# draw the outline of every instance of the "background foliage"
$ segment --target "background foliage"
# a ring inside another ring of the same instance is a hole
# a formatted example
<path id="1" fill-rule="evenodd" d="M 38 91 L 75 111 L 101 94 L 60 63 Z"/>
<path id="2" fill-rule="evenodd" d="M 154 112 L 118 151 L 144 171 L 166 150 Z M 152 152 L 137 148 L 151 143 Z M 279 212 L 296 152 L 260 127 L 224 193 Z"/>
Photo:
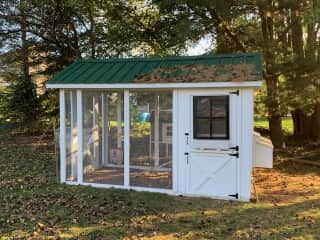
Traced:
<path id="1" fill-rule="evenodd" d="M 284 141 L 281 121 L 282 117 L 292 116 L 294 129 L 293 133 L 297 139 L 316 141 L 320 139 L 320 56 L 320 35 L 319 31 L 320 9 L 319 0 L 284 0 L 198 1 L 192 0 L 176 1 L 108 0 L 104 1 L 100 0 L 5 0 L 0 2 L 0 76 L 12 84 L 11 88 L 1 92 L 2 98 L 0 107 L 2 118 L 15 124 L 21 128 L 34 129 L 52 122 L 57 117 L 57 99 L 56 92 L 47 91 L 44 87 L 45 80 L 79 58 L 110 58 L 117 57 L 183 55 L 189 47 L 202 39 L 208 39 L 213 43 L 207 53 L 262 52 L 264 61 L 264 86 L 256 95 L 256 117 L 268 117 L 271 139 L 276 147 L 282 147 Z"/>

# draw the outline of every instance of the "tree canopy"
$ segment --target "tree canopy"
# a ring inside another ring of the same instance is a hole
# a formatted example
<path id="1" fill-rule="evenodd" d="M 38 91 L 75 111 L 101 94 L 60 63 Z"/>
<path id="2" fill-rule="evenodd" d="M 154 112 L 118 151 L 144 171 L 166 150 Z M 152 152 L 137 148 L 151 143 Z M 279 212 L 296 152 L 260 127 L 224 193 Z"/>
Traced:
<path id="1" fill-rule="evenodd" d="M 1 73 L 7 80 L 12 82 L 14 86 L 8 95 L 24 96 L 22 102 L 28 101 L 33 102 L 38 115 L 50 112 L 55 115 L 57 105 L 50 103 L 47 98 L 56 95 L 43 89 L 43 81 L 78 58 L 110 58 L 115 57 L 180 55 L 185 53 L 188 46 L 204 38 L 212 39 L 212 48 L 206 53 L 262 52 L 264 61 L 263 75 L 265 82 L 263 89 L 258 96 L 257 107 L 268 115 L 271 139 L 276 147 L 283 146 L 283 136 L 280 119 L 290 113 L 294 119 L 294 136 L 306 139 L 320 139 L 320 32 L 320 0 L 245 0 L 237 1 L 209 0 L 202 1 L 188 0 L 181 1 L 157 0 L 148 1 L 136 0 L 125 1 L 101 0 L 5 0 L 0 2 L 0 60 L 2 64 Z"/>

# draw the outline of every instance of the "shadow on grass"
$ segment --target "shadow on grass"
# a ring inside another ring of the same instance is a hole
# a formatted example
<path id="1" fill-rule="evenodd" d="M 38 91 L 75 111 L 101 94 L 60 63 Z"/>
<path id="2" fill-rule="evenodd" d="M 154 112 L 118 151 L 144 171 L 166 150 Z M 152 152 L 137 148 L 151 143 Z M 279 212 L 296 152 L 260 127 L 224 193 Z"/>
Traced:
<path id="1" fill-rule="evenodd" d="M 194 198 L 190 200 L 196 209 L 191 209 L 187 210 L 178 209 L 174 212 L 165 210 L 159 211 L 155 214 L 138 215 L 129 219 L 126 218 L 119 222 L 105 226 L 97 225 L 90 231 L 84 232 L 82 236 L 79 233 L 78 238 L 85 239 L 99 239 L 117 237 L 125 238 L 138 237 L 152 238 L 161 237 L 168 239 L 180 238 L 187 239 L 215 238 L 223 239 L 227 238 L 262 239 L 274 239 L 300 237 L 315 237 L 320 235 L 319 197 L 318 199 L 310 200 L 293 204 L 288 206 L 276 207 L 249 204 L 233 203 L 225 203 L 221 201 L 205 200 L 212 202 L 207 206 L 203 206 L 199 207 Z M 198 199 L 199 202 L 204 199 Z"/>
<path id="2" fill-rule="evenodd" d="M 23 145 L 15 144 L 0 146 L 0 236 L 15 238 L 25 238 L 44 239 L 48 238 L 77 239 L 112 239 L 127 238 L 192 239 L 233 239 L 237 238 L 250 239 L 277 239 L 297 237 L 315 237 L 320 235 L 320 197 L 319 192 L 312 192 L 304 200 L 302 194 L 297 201 L 295 193 L 289 193 L 294 202 L 285 206 L 275 206 L 265 203 L 245 203 L 222 201 L 203 198 L 195 198 L 177 197 L 154 193 L 148 193 L 111 189 L 98 189 L 81 186 L 68 186 L 55 183 L 55 161 L 52 155 L 52 146 L 41 145 L 34 150 L 30 145 Z M 299 174 L 309 174 L 309 170 L 294 168 L 283 165 L 284 170 L 276 169 L 290 175 Z"/>
<path id="3" fill-rule="evenodd" d="M 192 239 L 213 238 L 276 239 L 287 237 L 311 236 L 315 237 L 320 235 L 320 196 L 310 200 L 306 200 L 288 205 L 275 207 L 270 204 L 260 203 L 259 204 L 231 202 L 201 198 L 176 197 L 152 193 L 144 193 L 122 190 L 108 190 L 77 186 L 71 186 L 51 185 L 44 189 L 38 189 L 24 194 L 7 192 L 7 196 L 12 200 L 6 202 L 8 208 L 7 215 L 8 223 L 0 223 L 1 229 L 6 231 L 9 236 L 14 236 L 14 231 L 19 229 L 25 232 L 30 236 L 34 236 L 34 230 L 38 231 L 39 236 L 51 236 L 58 235 L 62 238 L 79 239 L 116 239 L 135 236 L 148 238 L 162 236 L 166 239 L 174 238 Z M 41 229 L 36 229 L 39 222 L 45 226 Z M 5 217 L 2 211 L 1 218 Z"/>

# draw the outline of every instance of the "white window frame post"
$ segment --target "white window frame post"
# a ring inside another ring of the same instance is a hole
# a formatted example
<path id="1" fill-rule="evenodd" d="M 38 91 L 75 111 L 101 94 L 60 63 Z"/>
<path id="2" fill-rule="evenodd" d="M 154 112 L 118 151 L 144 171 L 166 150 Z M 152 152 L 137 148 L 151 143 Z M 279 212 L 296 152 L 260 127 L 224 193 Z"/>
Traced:
<path id="1" fill-rule="evenodd" d="M 177 90 L 173 90 L 172 93 L 172 189 L 174 192 L 178 192 L 178 174 L 179 168 L 178 161 L 179 157 L 178 153 L 178 121 L 179 111 L 178 106 L 179 108 L 178 99 L 178 94 Z"/>
<path id="2" fill-rule="evenodd" d="M 60 182 L 63 183 L 65 182 L 66 178 L 66 126 L 65 122 L 66 118 L 65 105 L 65 92 L 62 88 L 59 92 L 60 115 L 60 130 L 59 134 L 60 142 Z"/>
<path id="3" fill-rule="evenodd" d="M 82 115 L 83 117 L 82 100 L 82 90 L 77 90 L 77 116 L 78 136 L 78 162 L 77 166 L 78 166 L 77 172 L 77 176 L 78 184 L 82 184 L 83 182 L 83 120 Z"/>
<path id="4" fill-rule="evenodd" d="M 159 167 L 160 157 L 159 158 L 160 152 L 160 145 L 159 130 L 160 122 L 159 124 L 160 112 L 160 95 L 158 94 L 156 94 L 155 99 L 155 105 L 154 130 L 154 167 Z"/>
<path id="5" fill-rule="evenodd" d="M 130 97 L 129 92 L 130 91 L 126 90 L 124 92 L 124 186 L 128 188 L 129 188 L 130 184 L 130 174 L 129 170 L 130 158 Z"/>
<path id="6" fill-rule="evenodd" d="M 106 144 L 108 139 L 107 138 L 106 129 L 107 125 L 106 123 L 107 121 L 106 116 L 106 112 L 105 107 L 106 109 L 105 102 L 105 94 L 103 91 L 101 94 L 101 105 L 102 123 L 102 157 L 102 165 L 105 166 L 107 161 L 106 160 Z"/>

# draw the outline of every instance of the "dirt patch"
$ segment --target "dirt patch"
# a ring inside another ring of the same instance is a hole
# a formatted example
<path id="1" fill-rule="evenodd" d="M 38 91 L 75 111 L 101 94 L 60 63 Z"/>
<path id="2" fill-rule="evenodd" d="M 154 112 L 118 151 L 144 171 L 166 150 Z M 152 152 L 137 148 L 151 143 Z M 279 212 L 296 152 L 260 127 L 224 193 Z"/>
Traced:
<path id="1" fill-rule="evenodd" d="M 297 163 L 288 160 L 280 163 L 276 163 L 273 169 L 266 169 L 258 168 L 254 169 L 253 174 L 259 199 L 262 202 L 272 203 L 275 205 L 287 205 L 302 199 L 307 200 L 312 199 L 318 196 L 319 198 L 320 190 L 320 167 Z"/>

